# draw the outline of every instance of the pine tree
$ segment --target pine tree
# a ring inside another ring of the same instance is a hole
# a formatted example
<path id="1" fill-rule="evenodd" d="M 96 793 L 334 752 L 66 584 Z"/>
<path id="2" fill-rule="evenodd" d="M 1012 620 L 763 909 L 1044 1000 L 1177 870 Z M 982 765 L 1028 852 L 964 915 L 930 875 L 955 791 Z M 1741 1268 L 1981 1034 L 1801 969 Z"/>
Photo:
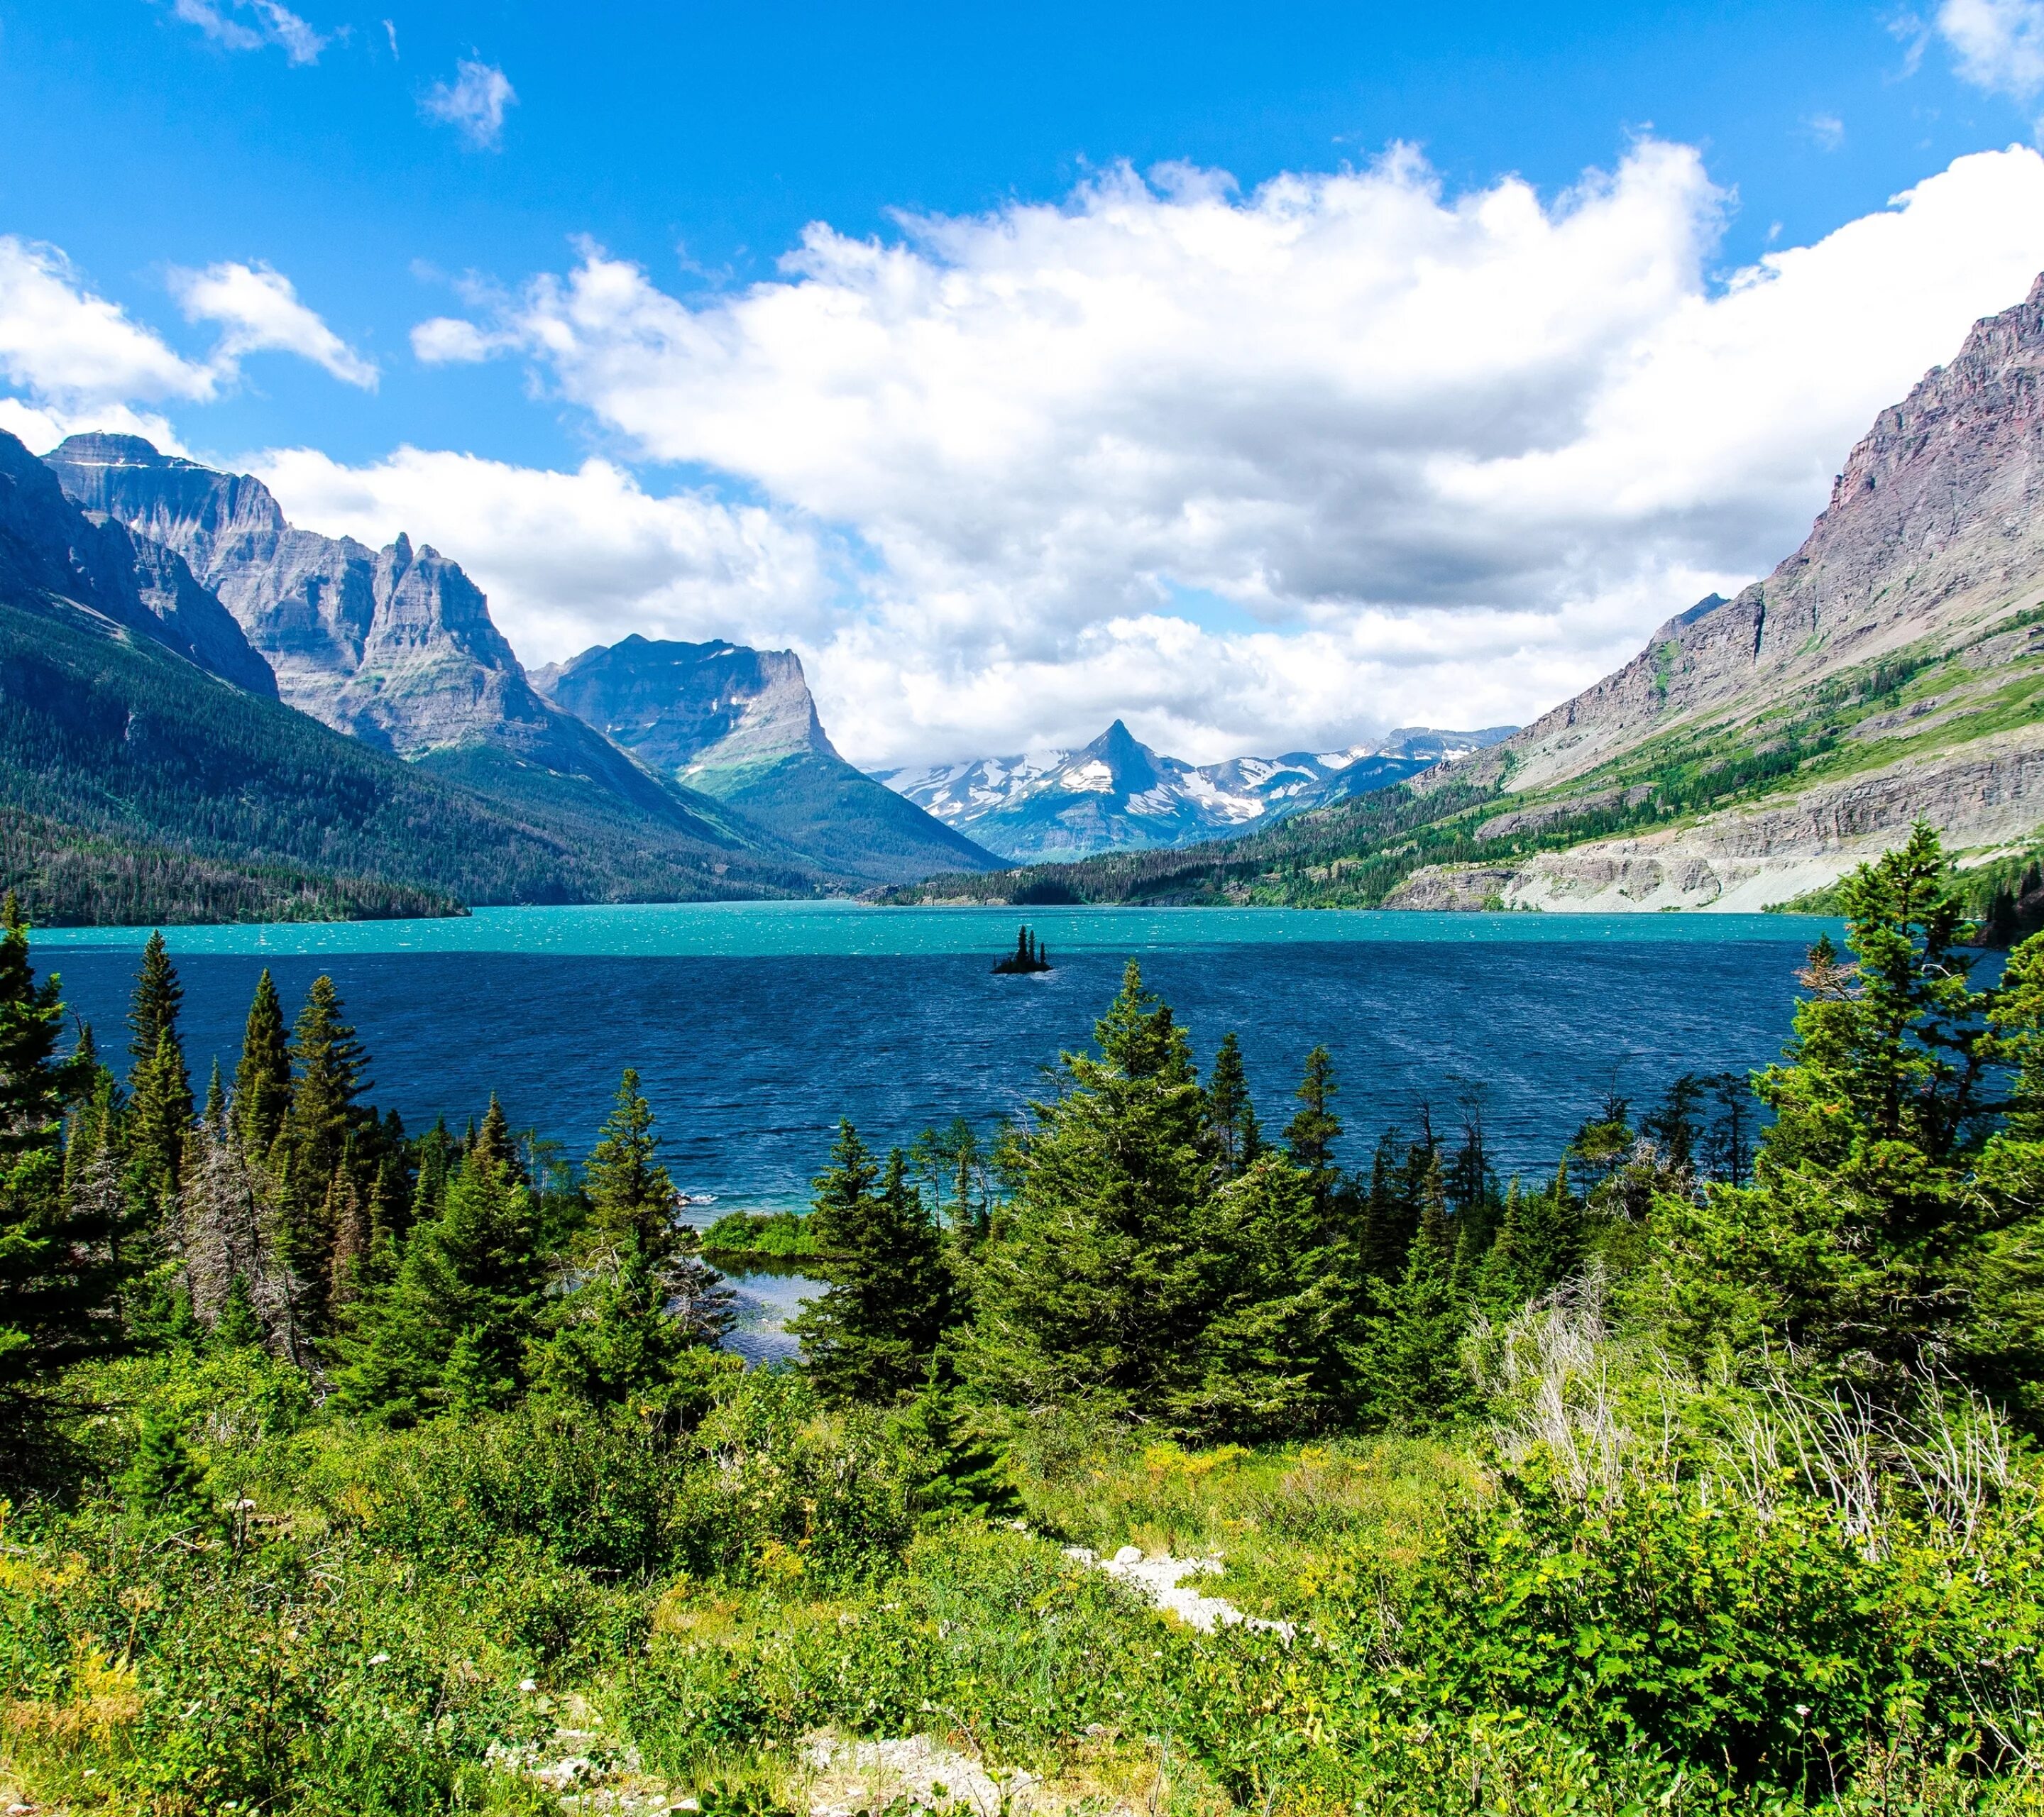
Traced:
<path id="1" fill-rule="evenodd" d="M 183 998 L 182 987 L 168 958 L 166 945 L 159 931 L 156 931 L 147 941 L 133 995 L 127 1024 L 131 1031 L 129 1090 L 136 1092 L 140 1078 L 156 1064 L 163 1037 L 167 1033 L 175 1043 L 178 1037 L 177 1023 Z"/>
<path id="2" fill-rule="evenodd" d="M 830 1286 L 786 1327 L 801 1340 L 804 1366 L 825 1402 L 890 1405 L 920 1382 L 951 1316 L 951 1284 L 939 1225 L 907 1177 L 905 1155 L 897 1148 L 879 1169 L 850 1122 L 843 1122 L 827 1170 L 816 1180 L 813 1213 L 819 1239 L 834 1256 Z"/>
<path id="3" fill-rule="evenodd" d="M 1260 1131 L 1247 1086 L 1237 1036 L 1231 1030 L 1225 1034 L 1216 1051 L 1207 1090 L 1207 1120 L 1225 1177 L 1236 1177 L 1256 1159 L 1262 1147 Z"/>
<path id="4" fill-rule="evenodd" d="M 501 1166 L 522 1184 L 532 1184 L 498 1096 L 493 1091 L 482 1124 L 474 1132 L 467 1150 L 471 1159 L 486 1166 Z"/>
<path id="5" fill-rule="evenodd" d="M 57 978 L 37 985 L 30 964 L 27 927 L 11 891 L 0 904 L 0 1439 L 25 1441 L 44 1408 L 45 1388 L 59 1371 L 76 1361 L 118 1349 L 123 1339 L 115 1304 L 126 1271 L 120 1250 L 122 1209 L 67 1190 L 64 1121 L 67 1103 L 91 1085 L 91 1074 L 76 1059 L 60 1064 L 54 1057 L 64 1013 Z"/>
<path id="6" fill-rule="evenodd" d="M 1395 1282 L 1402 1273 L 1420 1212 L 1412 1188 L 1411 1170 L 1399 1161 L 1402 1133 L 1394 1127 L 1384 1131 L 1375 1149 L 1359 1246 L 1362 1269 L 1366 1278 L 1386 1284 Z"/>
<path id="7" fill-rule="evenodd" d="M 136 1070 L 128 1121 L 131 1161 L 138 1185 L 150 1202 L 161 1207 L 173 1200 L 178 1190 L 194 1115 L 193 1097 L 185 1060 L 173 1028 L 167 1023 L 159 1032 L 157 1051 L 152 1062 Z"/>
<path id="8" fill-rule="evenodd" d="M 419 1142 L 417 1155 L 417 1171 L 408 1222 L 413 1225 L 435 1221 L 444 1210 L 448 1182 L 459 1149 L 441 1117 Z"/>
<path id="9" fill-rule="evenodd" d="M 344 1362 L 336 1377 L 339 1402 L 348 1412 L 398 1426 L 440 1412 L 505 1404 L 522 1383 L 528 1345 L 544 1335 L 544 1257 L 540 1252 L 530 1191 L 505 1166 L 470 1159 L 461 1164 L 448 1182 L 444 1208 L 436 1220 L 413 1227 L 394 1278 L 364 1291 L 337 1343 Z"/>
<path id="10" fill-rule="evenodd" d="M 1022 1505 L 1012 1483 L 1006 1461 L 997 1448 L 970 1429 L 955 1392 L 933 1363 L 926 1372 L 919 1392 L 888 1423 L 905 1454 L 910 1508 L 926 1523 L 974 1515 L 989 1519 L 1006 1519 L 1020 1512 Z"/>
<path id="11" fill-rule="evenodd" d="M 237 1273 L 230 1284 L 209 1335 L 213 1347 L 224 1353 L 259 1347 L 263 1340 L 263 1330 L 245 1277 Z"/>
<path id="12" fill-rule="evenodd" d="M 1421 1432 L 1447 1423 L 1466 1411 L 1472 1400 L 1471 1385 L 1459 1356 L 1459 1341 L 1468 1320 L 1468 1307 L 1456 1290 L 1452 1262 L 1453 1236 L 1446 1214 L 1445 1196 L 1437 1166 L 1423 1195 L 1420 1220 L 1412 1239 L 1404 1271 L 1387 1299 L 1374 1347 L 1376 1369 L 1374 1397 L 1377 1416 L 1395 1431 Z"/>
<path id="13" fill-rule="evenodd" d="M 342 1002 L 330 977 L 323 974 L 314 980 L 294 1027 L 291 1054 L 295 1070 L 286 1131 L 302 1190 L 316 1193 L 323 1200 L 328 1181 L 340 1162 L 347 1136 L 357 1119 L 356 1101 L 367 1085 L 362 1074 L 366 1056 L 352 1028 L 345 1024 Z"/>
<path id="14" fill-rule="evenodd" d="M 1328 1106 L 1338 1090 L 1330 1055 L 1324 1047 L 1316 1046 L 1308 1056 L 1303 1080 L 1295 1095 L 1301 1107 L 1287 1125 L 1284 1132 L 1290 1160 L 1308 1177 L 1316 1203 L 1325 1210 L 1331 1204 L 1341 1177 L 1334 1158 L 1334 1147 L 1343 1127 Z"/>
<path id="15" fill-rule="evenodd" d="M 292 1086 L 290 1055 L 281 1004 L 270 971 L 265 967 L 259 977 L 248 1013 L 233 1089 L 233 1115 L 246 1152 L 259 1159 L 267 1155 L 283 1127 L 290 1108 Z"/>
<path id="16" fill-rule="evenodd" d="M 620 1248 L 605 1251 L 590 1260 L 573 1289 L 560 1303 L 551 1332 L 531 1354 L 530 1373 L 539 1390 L 597 1408 L 634 1406 L 657 1423 L 665 1423 L 689 1352 L 715 1344 L 730 1327 L 729 1293 L 708 1293 L 678 1307 L 661 1273 L 633 1239 Z"/>
<path id="17" fill-rule="evenodd" d="M 675 1225 L 675 1190 L 666 1169 L 659 1162 L 655 1116 L 640 1089 L 640 1076 L 635 1070 L 625 1069 L 613 1107 L 584 1169 L 585 1189 L 591 1206 L 590 1235 L 597 1243 L 619 1248 L 632 1241 L 655 1266 L 674 1251 L 680 1240 Z"/>
<path id="18" fill-rule="evenodd" d="M 176 1425 L 148 1414 L 142 1421 L 130 1465 L 115 1485 L 139 1516 L 150 1522 L 184 1527 L 205 1522 L 213 1514 L 206 1489 L 209 1473 L 194 1456 Z"/>
<path id="19" fill-rule="evenodd" d="M 1143 988 L 1139 967 L 1130 963 L 1120 993 L 1094 1029 L 1099 1053 L 1062 1055 L 1066 1086 L 1056 1101 L 1034 1106 L 1035 1127 L 1005 1143 L 1001 1159 L 1013 1196 L 997 1216 L 974 1270 L 975 1320 L 962 1362 L 972 1384 L 987 1397 L 1021 1405 L 1094 1400 L 1128 1413 L 1198 1379 L 1197 1339 L 1212 1304 L 1208 1261 L 1201 1240 L 1201 1213 L 1212 1174 L 1204 1101 L 1184 1034 L 1168 1008 Z"/>

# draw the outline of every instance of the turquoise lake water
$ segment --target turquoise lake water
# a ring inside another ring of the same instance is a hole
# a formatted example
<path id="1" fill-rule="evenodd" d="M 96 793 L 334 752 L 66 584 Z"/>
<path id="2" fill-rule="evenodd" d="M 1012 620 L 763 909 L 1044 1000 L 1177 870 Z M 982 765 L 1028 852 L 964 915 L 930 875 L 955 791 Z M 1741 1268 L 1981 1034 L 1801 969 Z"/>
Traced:
<path id="1" fill-rule="evenodd" d="M 373 1099 L 418 1130 L 442 1115 L 459 1127 L 499 1093 L 512 1121 L 586 1153 L 625 1064 L 640 1069 L 678 1185 L 717 1197 L 703 1212 L 802 1204 L 842 1116 L 882 1146 L 963 1115 L 984 1131 L 1047 1093 L 1058 1051 L 1083 1045 L 1131 957 L 1179 1014 L 1203 1065 L 1225 1030 L 1238 1031 L 1260 1116 L 1281 1127 L 1308 1050 L 1324 1042 L 1336 1062 L 1347 1162 L 1362 1162 L 1384 1125 L 1454 1121 L 1474 1101 L 1506 1166 L 1543 1170 L 1608 1089 L 1649 1101 L 1681 1072 L 1746 1070 L 1774 1058 L 1787 1031 L 1804 949 L 1835 924 L 1785 916 L 1464 915 L 1256 910 L 1062 908 L 1026 912 L 1056 968 L 1035 978 L 990 974 L 1024 916 L 1014 909 L 885 909 L 840 902 L 482 910 L 453 920 L 166 929 L 186 993 L 182 1032 L 198 1083 L 215 1057 L 231 1072 L 251 992 L 267 965 L 292 1012 L 315 974 L 331 972 L 372 1058 Z M 116 1056 L 143 929 L 75 929 L 35 935 L 37 964 L 62 974 L 67 1000 Z M 778 1325 L 809 1283 L 773 1277 L 743 1280 L 748 1354 L 771 1355 L 785 1345 Z"/>

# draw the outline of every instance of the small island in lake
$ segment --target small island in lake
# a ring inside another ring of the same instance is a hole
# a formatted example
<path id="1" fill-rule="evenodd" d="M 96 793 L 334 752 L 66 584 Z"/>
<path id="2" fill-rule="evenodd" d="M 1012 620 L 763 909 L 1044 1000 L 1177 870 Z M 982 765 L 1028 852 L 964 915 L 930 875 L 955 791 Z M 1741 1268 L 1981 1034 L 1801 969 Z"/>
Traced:
<path id="1" fill-rule="evenodd" d="M 1052 970 L 1044 950 L 1026 926 L 1019 930 L 1015 951 L 997 962 L 992 969 L 995 974 L 1005 975 L 1042 973 Z"/>

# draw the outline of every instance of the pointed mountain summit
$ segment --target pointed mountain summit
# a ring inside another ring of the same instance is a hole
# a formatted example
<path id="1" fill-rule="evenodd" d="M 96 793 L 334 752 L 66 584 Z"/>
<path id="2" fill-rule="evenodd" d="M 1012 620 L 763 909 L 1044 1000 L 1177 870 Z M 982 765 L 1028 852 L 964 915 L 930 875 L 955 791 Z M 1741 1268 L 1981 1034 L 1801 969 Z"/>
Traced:
<path id="1" fill-rule="evenodd" d="M 1097 739 L 1077 751 L 1053 751 L 884 772 L 881 779 L 941 820 L 1017 862 L 1055 862 L 1109 851 L 1163 848 L 1248 833 L 1293 813 L 1380 789 L 1417 774 L 1448 754 L 1459 755 L 1508 735 L 1510 727 L 1467 733 L 1405 728 L 1377 744 L 1357 744 L 1343 751 L 1240 758 L 1200 767 L 1158 753 L 1140 743 L 1118 717 Z"/>
<path id="2" fill-rule="evenodd" d="M 615 812 L 619 806 L 718 843 L 739 843 L 713 805 L 662 787 L 586 726 L 540 697 L 490 614 L 486 597 L 455 563 L 402 534 L 382 549 L 292 527 L 263 482 L 163 453 L 137 436 L 94 434 L 71 436 L 44 459 L 71 501 L 176 552 L 223 603 L 273 670 L 282 699 L 336 730 L 505 798 Z"/>
<path id="3" fill-rule="evenodd" d="M 533 684 L 557 706 L 578 716 L 651 770 L 714 798 L 837 870 L 872 881 L 892 882 L 943 870 L 998 869 L 995 855 L 859 771 L 839 755 L 823 729 L 798 657 L 791 651 L 757 651 L 720 640 L 697 643 L 649 640 L 635 634 L 612 646 L 592 647 L 565 663 L 535 670 Z"/>

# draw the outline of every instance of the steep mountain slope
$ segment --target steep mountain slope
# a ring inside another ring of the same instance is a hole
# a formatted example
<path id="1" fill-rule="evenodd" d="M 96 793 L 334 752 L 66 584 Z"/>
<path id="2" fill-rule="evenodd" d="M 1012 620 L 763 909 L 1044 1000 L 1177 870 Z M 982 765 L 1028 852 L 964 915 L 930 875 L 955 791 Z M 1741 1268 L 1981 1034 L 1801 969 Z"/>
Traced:
<path id="1" fill-rule="evenodd" d="M 1976 325 L 1951 363 L 1929 373 L 1854 449 L 1802 548 L 1731 601 L 1711 598 L 1667 620 L 1634 662 L 1500 743 L 1346 806 L 1305 814 L 1237 843 L 1018 873 L 997 884 L 1016 898 L 1356 903 L 1419 908 L 1529 906 L 1552 909 L 1760 908 L 1825 885 L 1925 817 L 1965 859 L 1983 860 L 2034 844 L 2044 823 L 2044 277 L 2022 304 Z M 985 897 L 997 885 L 967 878 L 932 878 L 920 899 Z"/>
<path id="2" fill-rule="evenodd" d="M 634 636 L 533 672 L 532 683 L 555 704 L 590 724 L 648 768 L 717 800 L 841 874 L 889 883 L 942 870 L 995 868 L 997 858 L 846 763 L 832 746 L 820 724 L 798 659 L 791 651 L 759 651 L 717 640 L 697 645 Z"/>
<path id="3" fill-rule="evenodd" d="M 1001 855 L 1025 863 L 1070 859 L 1101 851 L 1172 847 L 1254 831 L 1286 815 L 1389 786 L 1451 756 L 1496 742 L 1514 728 L 1462 734 L 1409 728 L 1341 752 L 1240 758 L 1200 767 L 1156 752 L 1136 741 L 1119 720 L 1098 739 L 1076 751 L 1056 751 L 879 773 L 879 780 Z"/>
<path id="4" fill-rule="evenodd" d="M 148 440 L 127 435 L 79 435 L 69 438 L 45 459 L 71 499 L 176 552 L 220 598 L 274 669 L 280 697 L 329 726 L 405 758 L 437 760 L 447 754 L 490 746 L 513 761 L 486 766 L 519 800 L 544 776 L 579 780 L 677 829 L 705 834 L 728 818 L 657 785 L 586 726 L 540 698 L 490 616 L 485 597 L 454 562 L 402 535 L 382 550 L 293 528 L 262 482 L 159 453 Z"/>
<path id="5" fill-rule="evenodd" d="M 240 688 L 275 699 L 275 678 L 219 601 L 199 584 L 176 553 L 98 514 L 83 513 L 69 505 L 53 476 L 16 437 L 0 431 L 0 598 L 53 593 L 76 598 L 111 620 L 137 632 Z"/>
<path id="6" fill-rule="evenodd" d="M 174 553 L 74 505 L 21 445 L 0 436 L 0 882 L 21 891 L 32 916 L 56 921 L 444 912 L 471 902 L 653 899 L 815 891 L 815 868 L 747 828 L 743 838 L 701 816 L 655 820 L 583 779 L 524 770 L 488 799 L 321 725 L 254 686 L 268 677 L 226 614 Z M 499 747 L 477 744 L 443 755 L 452 763 L 520 764 Z M 512 786 L 524 789 L 524 805 L 507 812 L 502 798 Z"/>

